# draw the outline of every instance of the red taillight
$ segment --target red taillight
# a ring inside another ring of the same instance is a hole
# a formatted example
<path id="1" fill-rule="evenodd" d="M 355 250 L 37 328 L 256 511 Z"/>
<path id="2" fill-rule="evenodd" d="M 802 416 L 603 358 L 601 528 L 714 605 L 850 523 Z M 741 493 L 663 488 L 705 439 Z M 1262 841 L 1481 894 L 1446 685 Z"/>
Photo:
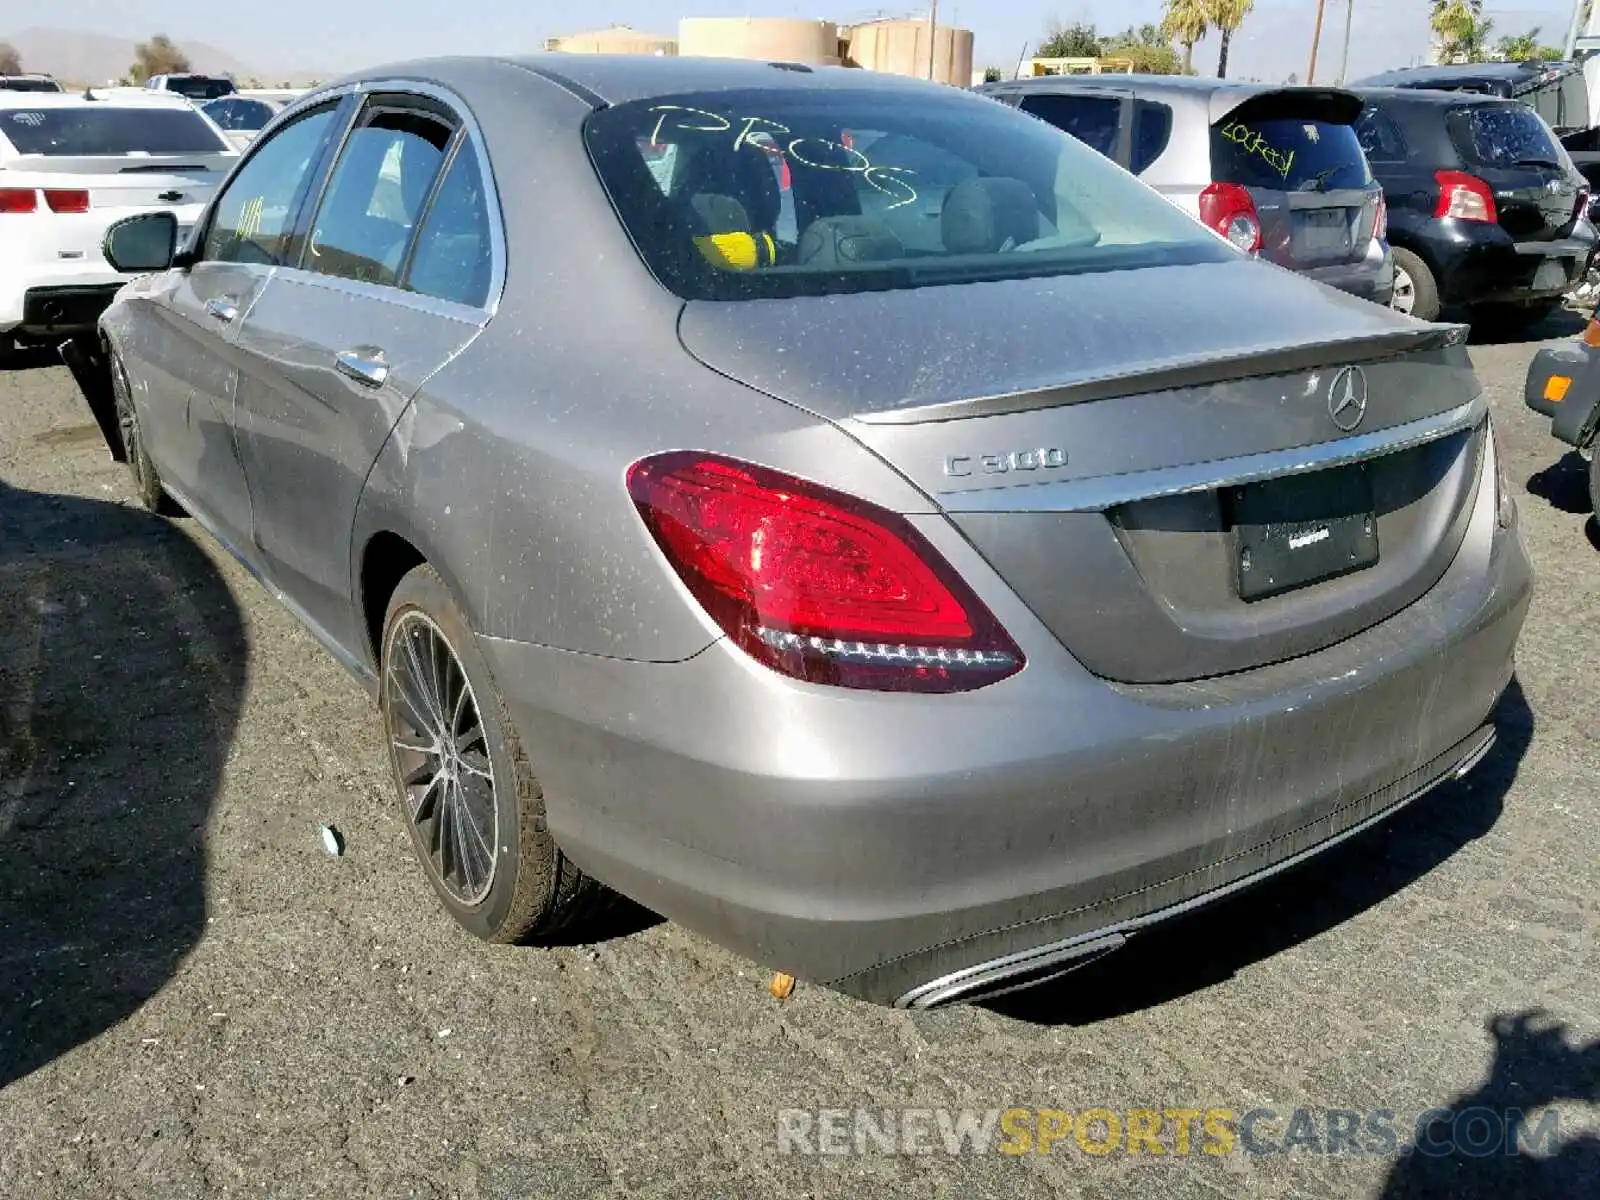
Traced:
<path id="1" fill-rule="evenodd" d="M 1487 183 L 1467 173 L 1442 169 L 1435 173 L 1439 196 L 1434 215 L 1437 219 L 1446 217 L 1469 221 L 1493 223 L 1498 221 L 1497 208 L 1492 191 Z"/>
<path id="2" fill-rule="evenodd" d="M 72 189 L 45 189 L 44 194 L 46 202 L 51 211 L 57 213 L 84 213 L 88 211 L 90 198 L 88 190 Z"/>
<path id="3" fill-rule="evenodd" d="M 1256 254 L 1262 247 L 1262 228 L 1257 211 L 1247 188 L 1238 184 L 1212 183 L 1200 193 L 1199 202 L 1201 220 L 1242 250 Z"/>
<path id="4" fill-rule="evenodd" d="M 1375 240 L 1382 241 L 1386 240 L 1387 235 L 1388 219 L 1386 198 L 1380 195 L 1378 200 L 1374 224 L 1374 231 L 1373 236 Z"/>
<path id="5" fill-rule="evenodd" d="M 33 189 L 11 188 L 0 188 L 0 214 L 9 213 L 33 213 L 37 207 L 37 192 Z"/>
<path id="6" fill-rule="evenodd" d="M 878 690 L 948 692 L 974 689 L 1012 675 L 1024 667 L 1023 655 L 992 615 L 937 552 L 904 518 L 843 494 L 771 470 L 735 460 L 691 452 L 676 452 L 639 460 L 629 469 L 626 487 L 653 537 L 698 602 L 739 647 L 772 669 L 812 682 Z"/>

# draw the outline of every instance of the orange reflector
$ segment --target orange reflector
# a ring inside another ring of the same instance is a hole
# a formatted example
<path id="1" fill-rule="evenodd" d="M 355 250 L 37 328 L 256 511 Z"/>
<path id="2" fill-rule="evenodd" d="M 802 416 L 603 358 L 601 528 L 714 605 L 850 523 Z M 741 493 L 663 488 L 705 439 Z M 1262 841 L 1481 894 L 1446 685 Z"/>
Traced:
<path id="1" fill-rule="evenodd" d="M 1600 319 L 1592 319 L 1585 329 L 1581 339 L 1585 345 L 1594 348 L 1600 348 Z"/>
<path id="2" fill-rule="evenodd" d="M 1552 402 L 1562 402 L 1570 389 L 1572 382 L 1570 377 L 1557 375 L 1549 378 L 1545 384 L 1543 396 L 1545 400 Z"/>

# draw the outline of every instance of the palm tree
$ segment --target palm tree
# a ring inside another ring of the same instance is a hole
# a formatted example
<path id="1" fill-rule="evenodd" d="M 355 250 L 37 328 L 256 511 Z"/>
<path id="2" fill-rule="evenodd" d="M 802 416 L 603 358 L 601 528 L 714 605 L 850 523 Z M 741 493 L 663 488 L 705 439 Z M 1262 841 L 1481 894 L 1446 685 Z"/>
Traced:
<path id="1" fill-rule="evenodd" d="M 1175 41 L 1183 47 L 1183 64 L 1185 73 L 1193 73 L 1192 63 L 1194 46 L 1207 34 L 1209 26 L 1208 5 L 1206 0 L 1166 0 L 1160 28 L 1163 36 L 1170 40 Z"/>
<path id="2" fill-rule="evenodd" d="M 1488 57 L 1488 38 L 1494 22 L 1483 17 L 1483 0 L 1433 0 L 1430 24 L 1438 43 L 1440 59 L 1444 62 L 1478 62 Z"/>
<path id="3" fill-rule="evenodd" d="M 1230 44 L 1234 34 L 1253 9 L 1255 0 L 1204 0 L 1209 24 L 1219 32 L 1220 40 L 1218 78 L 1226 78 Z"/>

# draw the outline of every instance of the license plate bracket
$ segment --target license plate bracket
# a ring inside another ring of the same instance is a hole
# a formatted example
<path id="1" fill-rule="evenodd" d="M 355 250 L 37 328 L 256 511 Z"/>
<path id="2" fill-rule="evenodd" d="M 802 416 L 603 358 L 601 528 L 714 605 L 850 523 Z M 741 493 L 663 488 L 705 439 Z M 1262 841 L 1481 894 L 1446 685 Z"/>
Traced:
<path id="1" fill-rule="evenodd" d="M 1313 210 L 1298 212 L 1294 244 L 1297 254 L 1309 257 L 1321 257 L 1347 255 L 1352 249 L 1350 219 L 1343 209 Z"/>
<path id="2" fill-rule="evenodd" d="M 1233 524 L 1236 582 L 1240 598 L 1247 601 L 1260 600 L 1375 566 L 1379 559 L 1379 542 L 1370 475 L 1365 466 L 1359 465 L 1246 485 L 1229 491 L 1229 508 Z"/>

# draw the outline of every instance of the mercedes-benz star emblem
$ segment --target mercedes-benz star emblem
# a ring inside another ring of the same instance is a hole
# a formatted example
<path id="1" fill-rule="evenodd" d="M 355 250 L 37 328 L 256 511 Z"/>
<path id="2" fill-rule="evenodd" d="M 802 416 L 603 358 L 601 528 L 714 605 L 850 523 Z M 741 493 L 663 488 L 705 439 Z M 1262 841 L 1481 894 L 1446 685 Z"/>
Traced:
<path id="1" fill-rule="evenodd" d="M 1329 389 L 1328 402 L 1329 414 L 1335 425 L 1345 432 L 1354 431 L 1364 419 L 1368 404 L 1368 383 L 1363 369 L 1356 366 L 1347 366 L 1335 375 Z"/>

